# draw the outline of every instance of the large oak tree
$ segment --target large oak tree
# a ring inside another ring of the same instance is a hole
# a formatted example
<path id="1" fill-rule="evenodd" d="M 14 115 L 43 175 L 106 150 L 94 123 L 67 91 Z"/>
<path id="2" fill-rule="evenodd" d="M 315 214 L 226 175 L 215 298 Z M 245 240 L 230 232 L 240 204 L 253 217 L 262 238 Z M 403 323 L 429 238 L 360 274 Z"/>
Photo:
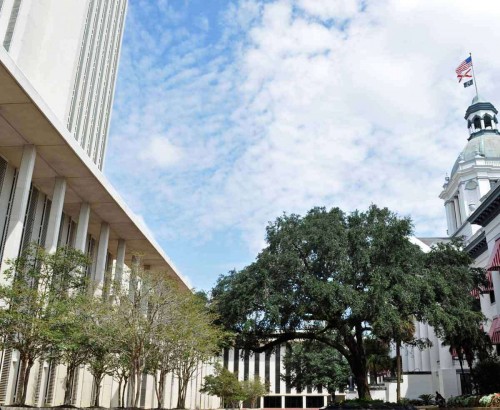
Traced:
<path id="1" fill-rule="evenodd" d="M 369 398 L 367 357 L 363 341 L 366 335 L 380 332 L 384 338 L 399 339 L 399 329 L 410 320 L 427 321 L 439 329 L 451 321 L 454 311 L 472 308 L 471 290 L 478 286 L 483 274 L 481 270 L 469 268 L 470 258 L 456 243 L 443 245 L 426 254 L 410 240 L 413 234 L 411 220 L 372 205 L 366 212 L 345 213 L 339 209 L 313 208 L 306 216 L 286 215 L 278 218 L 267 226 L 267 245 L 252 264 L 241 270 L 220 277 L 212 293 L 212 302 L 225 326 L 237 334 L 236 343 L 240 346 L 261 352 L 291 340 L 314 340 L 334 348 L 347 360 L 355 379 L 360 397 Z"/>

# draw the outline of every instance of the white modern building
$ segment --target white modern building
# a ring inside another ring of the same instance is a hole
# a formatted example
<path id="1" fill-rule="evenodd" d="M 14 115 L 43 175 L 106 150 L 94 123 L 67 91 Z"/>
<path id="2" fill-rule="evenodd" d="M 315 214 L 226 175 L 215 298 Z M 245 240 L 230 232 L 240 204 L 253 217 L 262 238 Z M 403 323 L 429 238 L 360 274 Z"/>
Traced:
<path id="1" fill-rule="evenodd" d="M 112 271 L 115 279 L 120 279 L 130 265 L 133 255 L 139 253 L 145 268 L 165 272 L 187 291 L 188 287 L 170 260 L 107 180 L 102 171 L 127 4 L 126 0 L 0 0 L 0 273 L 6 269 L 6 260 L 15 258 L 32 241 L 51 251 L 62 245 L 69 245 L 88 254 L 94 260 L 88 275 L 98 284 L 102 284 L 106 272 Z M 39 406 L 62 404 L 66 368 L 39 361 L 32 369 L 28 386 L 28 404 Z M 14 402 L 19 371 L 17 351 L 5 350 L 0 355 L 0 406 Z M 82 368 L 77 371 L 71 403 L 78 406 L 90 406 L 93 378 Z M 210 370 L 203 365 L 189 388 L 187 405 L 193 408 L 213 408 L 218 406 L 211 397 L 197 394 L 203 376 Z M 101 403 L 105 406 L 117 406 L 117 384 L 110 376 L 103 381 Z M 144 377 L 140 403 L 141 407 L 156 407 L 152 377 Z M 168 381 L 170 387 L 165 402 L 168 407 L 176 407 L 177 381 L 170 375 Z"/>

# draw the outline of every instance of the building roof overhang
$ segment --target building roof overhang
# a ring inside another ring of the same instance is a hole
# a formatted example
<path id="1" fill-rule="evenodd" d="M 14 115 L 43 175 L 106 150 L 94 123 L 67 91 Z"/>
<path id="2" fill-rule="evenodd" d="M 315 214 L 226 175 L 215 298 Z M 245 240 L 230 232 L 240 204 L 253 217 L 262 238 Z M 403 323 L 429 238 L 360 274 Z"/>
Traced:
<path id="1" fill-rule="evenodd" d="M 469 254 L 471 257 L 475 259 L 485 252 L 486 252 L 488 248 L 486 238 L 484 231 L 483 232 L 468 243 L 465 249 Z"/>
<path id="2" fill-rule="evenodd" d="M 476 224 L 484 227 L 496 217 L 500 212 L 500 184 L 497 184 L 482 200 L 481 204 L 478 207 L 470 216 L 468 220 L 472 224 Z"/>
<path id="3" fill-rule="evenodd" d="M 171 261 L 141 222 L 140 218 L 131 211 L 114 188 L 44 101 L 13 61 L 4 49 L 0 47 L 0 154 L 4 157 L 15 167 L 19 166 L 24 145 L 28 144 L 35 145 L 37 154 L 33 175 L 33 184 L 44 193 L 52 197 L 55 176 L 65 177 L 67 184 L 64 211 L 77 220 L 81 202 L 88 202 L 91 206 L 91 214 L 88 232 L 98 239 L 101 221 L 109 223 L 111 231 L 108 249 L 114 254 L 119 239 L 125 239 L 127 246 L 126 263 L 131 263 L 132 253 L 140 254 L 143 263 L 158 271 L 163 271 L 187 291 L 189 287 Z"/>

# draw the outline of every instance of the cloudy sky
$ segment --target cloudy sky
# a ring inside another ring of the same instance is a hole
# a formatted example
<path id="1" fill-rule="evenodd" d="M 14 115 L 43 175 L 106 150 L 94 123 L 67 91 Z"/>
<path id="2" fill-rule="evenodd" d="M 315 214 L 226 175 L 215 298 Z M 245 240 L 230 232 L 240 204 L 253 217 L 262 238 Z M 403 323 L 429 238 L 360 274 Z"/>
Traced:
<path id="1" fill-rule="evenodd" d="M 140 215 L 184 276 L 198 289 L 210 289 L 219 275 L 250 263 L 264 244 L 264 230 L 267 222 L 284 212 L 302 214 L 314 206 L 338 206 L 348 211 L 374 203 L 413 217 L 416 235 L 446 235 L 444 208 L 439 196 L 443 182 L 468 137 L 463 115 L 474 94 L 473 88 L 463 89 L 454 76 L 455 67 L 472 52 L 481 96 L 500 105 L 500 2 L 496 0 L 360 0 L 129 0 L 129 5 L 105 172 L 133 209 Z"/>

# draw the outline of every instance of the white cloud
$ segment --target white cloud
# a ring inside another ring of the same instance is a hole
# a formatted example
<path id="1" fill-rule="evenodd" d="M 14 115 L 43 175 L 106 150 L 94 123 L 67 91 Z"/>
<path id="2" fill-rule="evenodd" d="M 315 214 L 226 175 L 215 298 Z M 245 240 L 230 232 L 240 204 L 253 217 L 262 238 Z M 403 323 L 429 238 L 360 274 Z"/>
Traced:
<path id="1" fill-rule="evenodd" d="M 496 29 L 500 16 L 500 2 L 483 0 L 473 7 L 465 0 L 420 1 L 376 0 L 361 2 L 354 0 L 281 0 L 266 2 L 243 0 L 230 5 L 223 19 L 227 29 L 219 42 L 206 45 L 207 38 L 190 33 L 163 33 L 165 40 L 162 50 L 153 50 L 147 35 L 131 34 L 149 28 L 134 19 L 123 55 L 122 83 L 128 88 L 118 90 L 115 133 L 110 144 L 130 154 L 111 160 L 107 168 L 126 194 L 154 224 L 160 238 L 192 237 L 205 239 L 218 230 L 237 229 L 254 251 L 261 248 L 265 224 L 285 211 L 303 213 L 314 205 L 339 206 L 344 209 L 366 208 L 370 203 L 382 204 L 404 215 L 412 215 L 419 233 L 442 235 L 446 232 L 443 205 L 438 197 L 443 179 L 468 139 L 463 114 L 473 95 L 454 81 L 454 68 L 473 50 L 481 91 L 500 106 L 500 57 L 494 53 L 494 45 L 500 42 L 500 32 Z M 122 165 L 131 161 L 138 151 L 154 165 L 139 172 Z M 151 56 L 140 64 L 135 62 L 138 55 Z M 142 135 L 165 135 L 169 137 L 137 138 Z"/>
<path id="2" fill-rule="evenodd" d="M 182 158 L 182 154 L 181 149 L 170 142 L 168 138 L 159 136 L 153 136 L 139 154 L 139 158 L 145 161 L 152 161 L 152 164 L 160 167 L 167 167 L 177 164 Z"/>

